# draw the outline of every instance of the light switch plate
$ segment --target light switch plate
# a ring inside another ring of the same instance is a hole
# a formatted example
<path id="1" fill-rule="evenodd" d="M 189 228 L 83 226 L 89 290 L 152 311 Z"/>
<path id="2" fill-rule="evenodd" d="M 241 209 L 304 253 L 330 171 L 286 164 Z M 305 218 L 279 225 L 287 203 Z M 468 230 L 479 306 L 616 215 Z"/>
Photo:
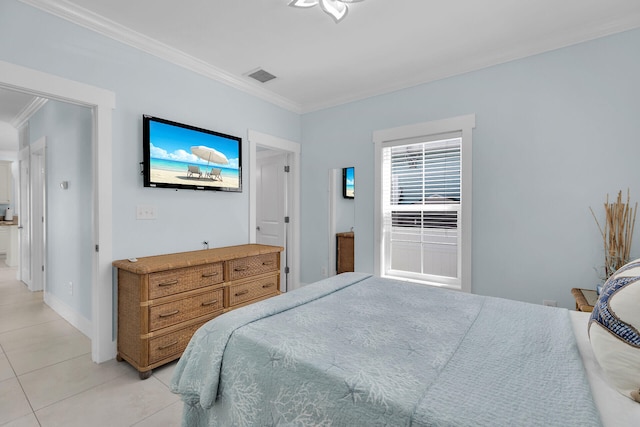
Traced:
<path id="1" fill-rule="evenodd" d="M 153 220 L 157 219 L 157 211 L 155 206 L 149 205 L 137 205 L 136 210 L 136 220 Z"/>

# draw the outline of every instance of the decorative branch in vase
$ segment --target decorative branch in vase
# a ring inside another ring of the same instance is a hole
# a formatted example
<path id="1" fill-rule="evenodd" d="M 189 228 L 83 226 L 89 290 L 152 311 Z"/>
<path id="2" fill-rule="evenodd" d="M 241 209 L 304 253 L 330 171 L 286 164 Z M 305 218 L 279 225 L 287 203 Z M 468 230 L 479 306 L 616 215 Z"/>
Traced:
<path id="1" fill-rule="evenodd" d="M 634 228 L 637 209 L 637 201 L 633 209 L 630 204 L 630 194 L 628 189 L 626 202 L 622 202 L 622 191 L 619 191 L 617 198 L 615 202 L 609 203 L 609 197 L 608 193 L 604 204 L 605 212 L 605 219 L 604 228 L 600 225 L 595 214 L 591 208 L 589 208 L 593 216 L 600 231 L 603 241 L 605 257 L 605 279 L 607 279 L 617 270 L 629 261 L 630 252 Z"/>

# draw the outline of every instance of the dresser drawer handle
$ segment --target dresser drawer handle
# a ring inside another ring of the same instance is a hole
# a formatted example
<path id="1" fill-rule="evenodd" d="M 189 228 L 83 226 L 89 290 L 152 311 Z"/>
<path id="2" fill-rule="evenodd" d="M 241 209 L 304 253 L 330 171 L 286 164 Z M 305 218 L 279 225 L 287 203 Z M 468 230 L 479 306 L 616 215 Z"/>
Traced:
<path id="1" fill-rule="evenodd" d="M 234 271 L 239 272 L 246 271 L 247 269 L 246 265 L 241 267 L 236 267 L 235 266 Z"/>
<path id="2" fill-rule="evenodd" d="M 216 272 L 212 272 L 214 273 L 206 273 L 202 274 L 202 277 L 206 278 L 211 277 L 217 276 L 220 273 Z"/>
<path id="3" fill-rule="evenodd" d="M 250 292 L 248 291 L 250 290 L 245 290 L 235 293 L 235 296 L 239 296 L 244 295 Z"/>
<path id="4" fill-rule="evenodd" d="M 158 349 L 159 350 L 164 350 L 170 347 L 174 346 L 178 344 L 178 340 L 176 340 L 172 342 L 163 346 L 159 346 Z"/>
<path id="5" fill-rule="evenodd" d="M 174 285 L 178 283 L 178 280 L 174 280 L 174 281 L 162 283 L 158 284 L 159 287 L 163 287 L 170 286 Z"/>
<path id="6" fill-rule="evenodd" d="M 159 317 L 162 318 L 170 317 L 179 313 L 180 311 L 178 310 L 173 311 L 168 313 L 163 313 L 159 314 Z"/>
<path id="7" fill-rule="evenodd" d="M 201 306 L 208 306 L 216 304 L 219 301 L 217 299 L 207 302 L 205 302 L 201 303 Z"/>
<path id="8" fill-rule="evenodd" d="M 265 289 L 271 287 L 275 285 L 274 283 L 270 283 L 262 285 L 262 288 Z"/>
<path id="9" fill-rule="evenodd" d="M 274 264 L 274 261 L 266 261 L 261 264 L 264 266 L 269 266 Z"/>

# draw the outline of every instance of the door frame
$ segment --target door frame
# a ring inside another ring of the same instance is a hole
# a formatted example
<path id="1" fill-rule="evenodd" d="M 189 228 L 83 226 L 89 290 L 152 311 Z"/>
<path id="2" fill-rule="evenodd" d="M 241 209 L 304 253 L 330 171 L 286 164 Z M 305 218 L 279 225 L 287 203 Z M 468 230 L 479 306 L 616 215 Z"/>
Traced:
<path id="1" fill-rule="evenodd" d="M 29 148 L 30 152 L 29 157 L 29 200 L 30 208 L 28 226 L 31 241 L 30 262 L 30 270 L 31 290 L 44 291 L 46 297 L 46 255 L 47 251 L 46 240 L 46 154 L 46 138 L 44 136 L 31 144 Z M 33 221 L 34 217 L 42 219 Z"/>
<path id="2" fill-rule="evenodd" d="M 288 210 L 290 219 L 288 239 L 289 243 L 288 252 L 290 272 L 289 277 L 289 291 L 300 287 L 300 153 L 301 149 L 300 144 L 295 142 L 249 129 L 248 133 L 249 151 L 249 243 L 256 243 L 256 220 L 257 201 L 256 188 L 256 173 L 257 169 L 256 160 L 258 146 L 289 154 L 289 161 L 290 171 L 286 176 L 288 180 Z"/>
<path id="3" fill-rule="evenodd" d="M 31 166 L 30 147 L 26 146 L 19 150 L 18 157 L 18 199 L 19 199 L 17 212 L 19 212 L 19 268 L 18 279 L 25 283 L 30 291 L 35 291 L 32 280 L 31 244 L 31 185 L 30 172 Z M 26 164 L 27 174 L 22 174 Z"/>
<path id="4" fill-rule="evenodd" d="M 328 195 L 328 246 L 329 250 L 328 257 L 328 266 L 326 277 L 336 276 L 337 272 L 336 256 L 337 246 L 336 235 L 337 231 L 336 224 L 337 206 L 336 199 L 338 196 L 338 186 L 342 177 L 341 172 L 343 168 L 335 168 L 328 171 L 328 187 L 327 191 Z"/>
<path id="5" fill-rule="evenodd" d="M 93 227 L 92 236 L 95 249 L 92 263 L 91 344 L 93 361 L 99 363 L 115 358 L 116 352 L 116 343 L 113 328 L 114 307 L 112 257 L 112 116 L 115 105 L 115 94 L 111 91 L 6 62 L 0 60 L 0 87 L 31 94 L 41 97 L 66 102 L 91 108 L 93 113 L 92 140 L 93 192 Z"/>

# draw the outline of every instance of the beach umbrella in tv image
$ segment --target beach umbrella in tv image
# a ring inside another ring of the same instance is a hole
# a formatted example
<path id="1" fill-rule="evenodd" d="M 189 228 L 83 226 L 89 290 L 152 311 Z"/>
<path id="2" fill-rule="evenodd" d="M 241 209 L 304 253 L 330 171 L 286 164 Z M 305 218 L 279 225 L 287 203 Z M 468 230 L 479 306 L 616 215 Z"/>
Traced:
<path id="1" fill-rule="evenodd" d="M 220 165 L 227 165 L 229 162 L 226 156 L 222 153 L 212 148 L 205 146 L 191 146 L 191 152 L 202 160 L 206 160 L 208 163 L 212 163 Z"/>

